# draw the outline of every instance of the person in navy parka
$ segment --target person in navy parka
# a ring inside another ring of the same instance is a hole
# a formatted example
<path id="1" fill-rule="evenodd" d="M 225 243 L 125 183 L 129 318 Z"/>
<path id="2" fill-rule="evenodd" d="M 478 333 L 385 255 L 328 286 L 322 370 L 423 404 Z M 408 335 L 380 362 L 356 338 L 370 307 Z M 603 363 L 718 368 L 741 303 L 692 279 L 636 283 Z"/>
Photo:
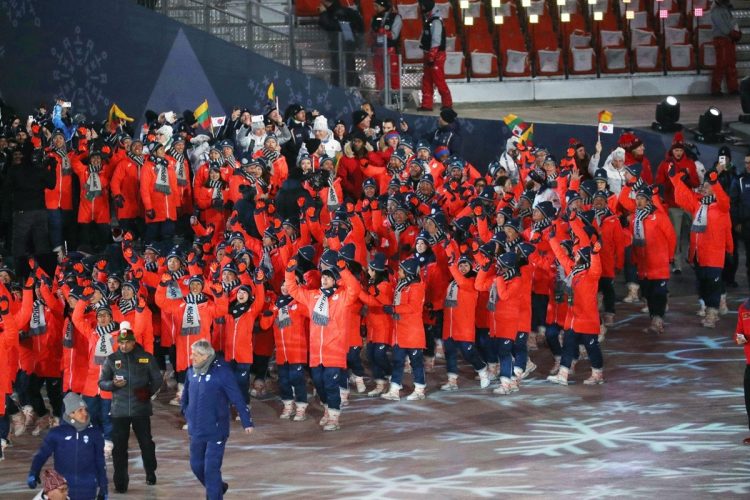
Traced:
<path id="1" fill-rule="evenodd" d="M 233 373 L 223 359 L 217 356 L 210 343 L 205 340 L 200 340 L 192 344 L 191 355 L 192 366 L 188 369 L 182 396 L 182 411 L 187 421 L 190 444 L 190 462 L 191 468 L 196 477 L 206 487 L 206 498 L 212 500 L 221 499 L 228 488 L 227 483 L 222 482 L 221 471 L 224 451 L 229 434 L 230 416 L 230 403 L 236 408 L 242 423 L 245 433 L 250 434 L 254 428 L 249 409 L 240 391 Z"/>
<path id="2" fill-rule="evenodd" d="M 104 447 L 104 440 L 101 430 L 90 423 L 90 418 L 84 401 L 78 394 L 68 393 L 63 400 L 65 414 L 59 426 L 52 428 L 46 436 L 40 448 L 33 458 L 27 481 L 28 486 L 33 490 L 39 483 L 40 471 L 50 456 L 54 454 L 54 469 L 67 480 L 69 490 L 68 495 L 71 500 L 102 500 L 108 498 L 108 481 L 105 468 Z"/>

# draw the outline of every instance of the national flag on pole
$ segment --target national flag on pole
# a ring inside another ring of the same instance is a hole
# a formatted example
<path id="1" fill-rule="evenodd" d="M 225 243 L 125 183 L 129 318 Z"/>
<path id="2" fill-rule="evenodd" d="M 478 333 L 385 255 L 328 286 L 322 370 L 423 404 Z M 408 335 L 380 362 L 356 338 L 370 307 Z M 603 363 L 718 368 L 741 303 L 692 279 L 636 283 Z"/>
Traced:
<path id="1" fill-rule="evenodd" d="M 224 125 L 226 121 L 226 116 L 223 116 L 219 117 L 211 117 L 211 126 L 214 127 L 220 127 Z"/>
<path id="2" fill-rule="evenodd" d="M 267 90 L 267 97 L 269 101 L 275 101 L 276 97 L 275 87 L 273 82 L 271 82 Z"/>
<path id="3" fill-rule="evenodd" d="M 598 116 L 598 133 L 614 134 L 613 117 L 611 112 L 602 109 Z"/>
<path id="4" fill-rule="evenodd" d="M 129 122 L 133 122 L 135 120 L 133 118 L 126 115 L 117 105 L 113 103 L 109 111 L 107 123 L 107 128 L 114 132 L 119 125 L 119 120 L 124 120 Z"/>
<path id="5" fill-rule="evenodd" d="M 207 99 L 197 107 L 194 112 L 194 116 L 197 122 L 201 127 L 205 129 L 209 129 L 211 125 L 211 120 L 209 112 L 208 104 Z"/>
<path id="6" fill-rule="evenodd" d="M 524 132 L 529 128 L 528 124 L 524 122 L 521 118 L 513 114 L 509 114 L 503 117 L 504 122 L 514 136 L 521 137 Z"/>
<path id="7" fill-rule="evenodd" d="M 525 122 L 519 117 L 513 114 L 509 114 L 503 117 L 503 121 L 509 129 L 512 135 L 517 137 L 523 141 L 526 142 L 533 139 L 533 124 L 529 124 Z"/>

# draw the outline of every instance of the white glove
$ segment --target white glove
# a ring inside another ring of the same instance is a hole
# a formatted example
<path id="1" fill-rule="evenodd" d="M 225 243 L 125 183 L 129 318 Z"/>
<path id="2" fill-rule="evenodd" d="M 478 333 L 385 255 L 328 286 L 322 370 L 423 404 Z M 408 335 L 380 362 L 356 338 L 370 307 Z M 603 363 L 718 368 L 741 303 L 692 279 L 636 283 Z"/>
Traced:
<path id="1" fill-rule="evenodd" d="M 747 343 L 748 341 L 744 334 L 738 333 L 735 336 L 736 343 L 739 345 L 743 345 Z"/>

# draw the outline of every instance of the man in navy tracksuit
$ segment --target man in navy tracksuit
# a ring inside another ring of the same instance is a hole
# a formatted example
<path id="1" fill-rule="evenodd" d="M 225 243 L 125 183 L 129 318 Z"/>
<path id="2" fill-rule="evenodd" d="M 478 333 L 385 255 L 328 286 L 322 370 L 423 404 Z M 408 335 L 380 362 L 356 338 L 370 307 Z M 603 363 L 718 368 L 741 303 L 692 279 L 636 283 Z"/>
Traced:
<path id="1" fill-rule="evenodd" d="M 69 490 L 68 495 L 71 500 L 107 499 L 108 493 L 108 481 L 105 468 L 104 447 L 104 440 L 101 430 L 91 424 L 86 405 L 80 396 L 74 393 L 68 393 L 64 399 L 65 414 L 60 425 L 51 429 L 44 439 L 39 451 L 34 455 L 27 481 L 28 486 L 33 490 L 39 483 L 40 472 L 50 455 L 54 455 L 54 469 L 67 480 Z"/>
<path id="2" fill-rule="evenodd" d="M 226 442 L 229 435 L 230 415 L 230 403 L 234 405 L 239 414 L 245 433 L 250 434 L 254 428 L 249 409 L 240 391 L 233 373 L 223 359 L 217 357 L 209 341 L 199 340 L 192 345 L 191 356 L 192 365 L 187 371 L 182 398 L 182 411 L 187 421 L 190 443 L 190 462 L 192 471 L 206 489 L 206 498 L 210 500 L 221 499 L 228 488 L 227 483 L 222 482 L 221 469 Z"/>

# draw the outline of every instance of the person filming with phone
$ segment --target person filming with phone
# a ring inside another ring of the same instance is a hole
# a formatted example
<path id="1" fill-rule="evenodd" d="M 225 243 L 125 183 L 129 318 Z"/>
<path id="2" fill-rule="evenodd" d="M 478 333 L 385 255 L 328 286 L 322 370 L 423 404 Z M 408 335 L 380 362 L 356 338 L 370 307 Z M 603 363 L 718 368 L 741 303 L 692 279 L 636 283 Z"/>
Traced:
<path id="1" fill-rule="evenodd" d="M 125 493 L 128 488 L 128 443 L 131 425 L 139 444 L 146 476 L 146 485 L 156 485 L 156 468 L 155 445 L 152 438 L 150 418 L 153 412 L 150 398 L 160 389 L 163 379 L 155 357 L 146 351 L 136 341 L 135 335 L 129 322 L 123 321 L 120 325 L 120 331 L 118 337 L 118 350 L 108 357 L 102 369 L 99 384 L 100 389 L 112 392 L 112 439 L 113 443 L 112 458 L 114 471 L 113 478 L 115 489 L 118 493 Z"/>

